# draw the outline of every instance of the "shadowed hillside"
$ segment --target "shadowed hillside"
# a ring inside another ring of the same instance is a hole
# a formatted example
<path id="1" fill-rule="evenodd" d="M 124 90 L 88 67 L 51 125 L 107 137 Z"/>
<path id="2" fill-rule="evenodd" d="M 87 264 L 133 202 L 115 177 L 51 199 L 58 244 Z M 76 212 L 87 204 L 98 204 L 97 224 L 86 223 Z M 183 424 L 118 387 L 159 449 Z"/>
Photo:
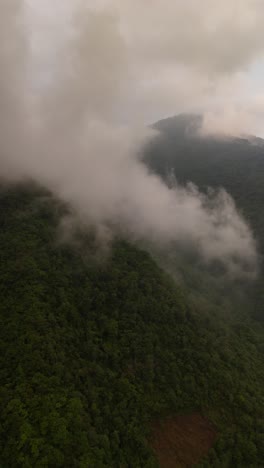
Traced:
<path id="1" fill-rule="evenodd" d="M 264 142 L 261 138 L 251 137 L 241 138 L 198 136 L 202 125 L 202 115 L 181 115 L 160 121 L 153 125 L 160 133 L 146 149 L 145 160 L 151 169 L 160 175 L 169 184 L 173 184 L 176 180 L 183 185 L 190 181 L 198 186 L 201 191 L 206 191 L 210 188 L 216 189 L 223 188 L 233 197 L 240 212 L 250 225 L 258 245 L 260 273 L 256 281 L 246 284 L 233 283 L 229 280 L 222 283 L 221 270 L 217 267 L 207 269 L 194 258 L 179 252 L 173 253 L 167 253 L 167 260 L 163 263 L 173 273 L 179 274 L 183 282 L 189 289 L 192 294 L 195 289 L 200 292 L 203 298 L 207 296 L 207 288 L 216 293 L 215 306 L 224 296 L 229 298 L 231 292 L 231 308 L 241 309 L 242 303 L 255 318 L 263 320 L 264 280 L 263 264 L 264 242 L 264 212 L 263 208 L 264 192 Z M 239 297 L 242 291 L 246 292 L 243 298 Z M 203 278 L 199 273 L 203 270 Z"/>
<path id="2" fill-rule="evenodd" d="M 204 190 L 208 187 L 224 187 L 236 201 L 238 207 L 252 225 L 255 234 L 263 250 L 264 242 L 264 211 L 262 207 L 264 196 L 264 140 L 254 137 L 237 138 L 225 137 L 203 137 L 198 135 L 202 125 L 202 116 L 183 114 L 178 116 L 162 120 L 153 125 L 154 129 L 160 130 L 160 134 L 149 147 L 147 154 L 147 160 L 152 168 L 165 178 L 173 171 L 178 181 L 184 183 L 191 181 Z"/>
<path id="3" fill-rule="evenodd" d="M 0 309 L 1 378 L 0 397 L 1 404 L 0 451 L 0 465 L 6 467 L 52 466 L 57 467 L 119 467 L 158 466 L 148 441 L 153 421 L 167 416 L 195 412 L 208 417 L 215 425 L 218 433 L 217 441 L 203 466 L 216 466 L 224 460 L 225 466 L 258 465 L 262 464 L 263 394 L 263 336 L 261 328 L 248 319 L 222 316 L 218 310 L 206 311 L 196 309 L 175 284 L 154 262 L 147 253 L 121 240 L 115 242 L 110 258 L 102 263 L 95 261 L 89 232 L 73 247 L 58 243 L 58 222 L 66 209 L 47 192 L 36 187 L 23 185 L 19 187 L 2 187 L 0 197 L 0 251 L 1 255 L 0 270 L 1 304 Z"/>

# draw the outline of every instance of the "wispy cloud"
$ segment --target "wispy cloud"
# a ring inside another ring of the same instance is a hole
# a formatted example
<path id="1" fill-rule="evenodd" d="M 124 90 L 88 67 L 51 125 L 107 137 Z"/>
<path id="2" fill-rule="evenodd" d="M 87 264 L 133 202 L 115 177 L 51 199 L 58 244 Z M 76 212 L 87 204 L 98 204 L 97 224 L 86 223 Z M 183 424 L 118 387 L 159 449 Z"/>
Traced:
<path id="1" fill-rule="evenodd" d="M 172 12 L 176 23 L 182 18 L 194 19 L 197 12 L 196 3 L 184 8 L 177 2 L 178 7 L 171 11 L 170 2 L 165 2 L 160 19 L 168 21 L 170 32 L 163 25 L 155 32 L 160 4 L 153 2 L 157 11 L 148 17 L 146 3 L 135 2 L 133 9 L 130 1 L 109 3 L 107 8 L 88 8 L 81 2 L 59 18 L 59 22 L 50 21 L 49 15 L 43 16 L 42 22 L 35 24 L 36 13 L 23 13 L 23 2 L 14 0 L 2 0 L 0 7 L 0 28 L 2 39 L 0 43 L 0 98 L 3 103 L 0 110 L 1 161 L 1 175 L 13 180 L 25 177 L 34 178 L 49 187 L 60 197 L 68 202 L 82 221 L 109 233 L 120 232 L 130 238 L 164 244 L 176 241 L 187 243 L 197 248 L 206 261 L 221 260 L 230 271 L 241 274 L 243 268 L 255 270 L 257 256 L 255 246 L 250 230 L 238 213 L 233 201 L 224 191 L 207 196 L 200 194 L 194 186 L 169 188 L 156 176 L 151 174 L 141 159 L 142 147 L 153 135 L 153 131 L 143 126 L 132 123 L 124 125 L 125 115 L 131 112 L 132 102 L 139 99 L 134 79 L 138 77 L 135 67 L 141 65 L 141 89 L 143 77 L 147 86 L 149 76 L 144 57 L 148 60 L 150 69 L 155 75 L 155 61 L 158 60 L 158 71 L 162 64 L 173 59 L 172 46 L 176 42 L 176 55 L 183 64 L 197 68 L 198 57 L 191 50 L 197 39 L 184 38 L 187 33 L 182 26 L 175 39 L 171 35 L 173 31 Z M 214 71 L 224 73 L 228 70 L 229 59 L 215 69 L 210 57 L 213 53 L 210 49 L 205 57 L 204 44 L 210 36 L 203 30 L 203 37 L 197 44 L 197 55 L 201 54 L 200 66 L 209 72 Z M 201 11 L 193 35 L 207 27 Z M 33 41 L 37 36 L 41 42 L 40 49 L 32 48 Z M 162 91 L 158 96 L 154 85 L 153 98 L 162 102 Z M 134 32 L 138 22 L 138 38 Z M 156 51 L 159 42 L 162 49 Z M 162 83 L 158 87 L 162 90 Z"/>

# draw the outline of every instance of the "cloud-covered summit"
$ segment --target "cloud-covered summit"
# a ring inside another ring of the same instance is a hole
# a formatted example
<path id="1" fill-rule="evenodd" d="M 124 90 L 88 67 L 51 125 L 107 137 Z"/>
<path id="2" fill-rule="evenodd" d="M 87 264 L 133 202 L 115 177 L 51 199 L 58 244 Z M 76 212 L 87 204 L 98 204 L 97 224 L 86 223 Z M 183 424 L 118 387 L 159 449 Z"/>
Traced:
<path id="1" fill-rule="evenodd" d="M 248 227 L 237 211 L 232 199 L 222 190 L 207 197 L 201 194 L 191 185 L 184 188 L 176 184 L 170 188 L 144 165 L 141 157 L 144 144 L 153 136 L 154 131 L 135 122 L 130 117 L 139 98 L 135 65 L 141 62 L 139 47 L 133 39 L 133 15 L 141 12 L 138 25 L 140 38 L 141 22 L 146 14 L 146 2 L 141 7 L 137 1 L 132 11 L 130 2 L 107 2 L 106 8 L 98 2 L 95 8 L 85 6 L 85 2 L 66 2 L 67 8 L 54 4 L 60 13 L 57 20 L 49 15 L 50 2 L 45 3 L 46 15 L 41 15 L 37 8 L 42 4 L 10 0 L 3 0 L 0 4 L 0 28 L 1 32 L 0 53 L 1 76 L 0 81 L 0 133 L 1 147 L 0 158 L 1 176 L 13 180 L 29 177 L 37 180 L 52 189 L 57 195 L 70 204 L 77 217 L 89 225 L 93 225 L 108 237 L 114 230 L 133 239 L 148 241 L 161 245 L 179 241 L 196 247 L 205 261 L 220 260 L 234 273 L 241 273 L 241 265 L 246 264 L 248 269 L 255 270 L 257 256 L 254 241 Z M 140 87 L 145 73 L 147 89 L 149 77 L 146 63 L 142 68 Z M 155 75 L 155 65 L 151 58 L 149 65 Z M 147 46 L 142 39 L 142 55 Z M 153 37 L 153 51 L 156 42 Z M 142 105 L 147 105 L 143 98 Z M 130 28 L 126 23 L 129 19 Z"/>

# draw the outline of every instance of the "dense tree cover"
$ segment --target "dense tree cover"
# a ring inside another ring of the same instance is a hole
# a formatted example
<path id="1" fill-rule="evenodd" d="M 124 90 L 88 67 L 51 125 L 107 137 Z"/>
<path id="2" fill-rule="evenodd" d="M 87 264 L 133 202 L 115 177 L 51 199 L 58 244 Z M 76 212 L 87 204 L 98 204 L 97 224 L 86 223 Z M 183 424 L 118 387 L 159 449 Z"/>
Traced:
<path id="1" fill-rule="evenodd" d="M 173 172 L 180 183 L 193 182 L 204 192 L 209 187 L 217 188 L 223 187 L 232 195 L 240 212 L 244 215 L 251 227 L 258 244 L 260 268 L 261 272 L 256 282 L 249 284 L 234 283 L 227 281 L 214 271 L 205 269 L 187 256 L 182 257 L 182 253 L 177 253 L 177 259 L 170 267 L 180 273 L 189 289 L 190 294 L 198 295 L 203 300 L 207 293 L 208 284 L 215 295 L 214 305 L 221 300 L 223 288 L 227 293 L 229 304 L 225 303 L 228 308 L 240 307 L 241 301 L 251 310 L 252 315 L 260 320 L 264 320 L 263 300 L 264 296 L 264 267 L 263 263 L 264 247 L 264 212 L 263 208 L 264 192 L 264 140 L 252 137 L 244 138 L 227 138 L 197 137 L 197 133 L 202 123 L 202 117 L 198 115 L 184 115 L 184 114 L 157 122 L 154 127 L 160 131 L 159 136 L 146 148 L 145 159 L 152 169 L 165 179 Z M 212 295 L 209 291 L 210 297 L 209 302 L 211 302 Z M 241 297 L 241 291 L 246 292 Z M 199 274 L 203 268 L 203 275 Z"/>
<path id="2" fill-rule="evenodd" d="M 160 131 L 159 137 L 155 139 L 146 152 L 146 156 L 152 167 L 165 178 L 174 169 L 177 180 L 182 183 L 191 181 L 199 186 L 202 190 L 206 190 L 208 186 L 213 187 L 224 187 L 234 198 L 240 211 L 244 214 L 249 221 L 260 244 L 264 248 L 264 216 L 262 208 L 264 196 L 264 140 L 252 137 L 244 138 L 229 138 L 197 137 L 195 131 L 201 126 L 202 116 L 188 115 L 184 114 L 155 123 L 154 127 Z"/>
<path id="3" fill-rule="evenodd" d="M 198 411 L 208 416 L 217 426 L 220 435 L 214 448 L 201 466 L 260 467 L 264 459 L 263 446 L 263 329 L 248 319 L 222 315 L 220 310 L 190 303 L 183 293 L 144 251 L 120 240 L 113 246 L 111 257 L 98 263 L 89 252 L 89 241 L 84 239 L 81 250 L 58 242 L 57 227 L 59 218 L 64 210 L 49 193 L 31 186 L 3 187 L 0 193 L 0 287 L 1 294 L 0 313 L 0 410 L 1 414 L 0 435 L 0 467 L 32 467 L 154 467 L 158 465 L 148 443 L 151 420 L 164 415 Z"/>

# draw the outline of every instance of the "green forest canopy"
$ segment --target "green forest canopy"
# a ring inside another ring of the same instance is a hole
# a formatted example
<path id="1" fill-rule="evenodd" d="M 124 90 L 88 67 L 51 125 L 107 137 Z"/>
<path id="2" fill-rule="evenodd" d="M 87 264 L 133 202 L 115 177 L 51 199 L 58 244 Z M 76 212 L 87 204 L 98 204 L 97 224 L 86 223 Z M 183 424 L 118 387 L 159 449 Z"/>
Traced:
<path id="1" fill-rule="evenodd" d="M 98 263 L 89 253 L 89 235 L 83 242 L 81 250 L 57 242 L 57 227 L 64 209 L 47 191 L 31 185 L 3 186 L 0 193 L 0 277 L 1 299 L 0 312 L 1 374 L 0 401 L 1 407 L 0 444 L 0 467 L 15 467 L 156 467 L 157 463 L 148 442 L 152 419 L 166 415 L 198 412 L 210 418 L 218 430 L 217 442 L 200 466 L 228 467 L 261 466 L 264 458 L 263 447 L 263 328 L 245 313 L 227 313 L 207 298 L 204 306 L 198 305 L 162 271 L 146 252 L 122 240 L 115 241 L 109 261 Z"/>

